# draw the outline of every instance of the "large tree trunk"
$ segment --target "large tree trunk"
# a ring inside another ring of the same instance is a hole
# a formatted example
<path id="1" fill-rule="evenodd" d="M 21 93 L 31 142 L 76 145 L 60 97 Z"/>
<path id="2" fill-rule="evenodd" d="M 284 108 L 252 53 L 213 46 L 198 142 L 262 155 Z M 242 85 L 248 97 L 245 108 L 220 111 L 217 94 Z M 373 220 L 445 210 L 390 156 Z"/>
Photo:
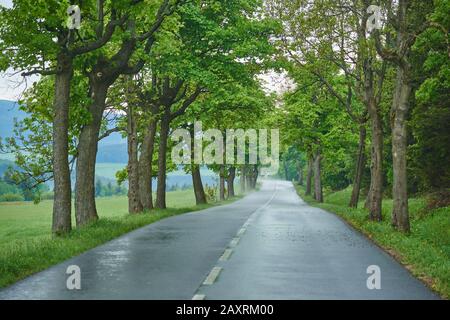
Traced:
<path id="1" fill-rule="evenodd" d="M 194 192 L 196 200 L 196 204 L 198 205 L 207 203 L 207 201 L 202 181 L 201 177 L 200 166 L 198 165 L 193 164 L 191 167 L 191 171 L 193 183 Z"/>
<path id="2" fill-rule="evenodd" d="M 95 170 L 96 158 L 98 147 L 98 142 L 103 113 L 105 109 L 105 103 L 109 85 L 101 82 L 96 82 L 91 84 L 91 95 L 94 101 L 89 108 L 90 113 L 92 118 L 90 123 L 84 126 L 81 131 L 78 148 L 78 156 L 76 166 L 75 209 L 77 226 L 84 226 L 99 219 L 96 208 L 95 197 Z"/>
<path id="3" fill-rule="evenodd" d="M 171 121 L 170 108 L 166 107 L 164 113 L 161 120 L 160 131 L 160 137 L 158 157 L 158 173 L 157 190 L 156 207 L 160 209 L 166 209 L 166 175 L 167 165 L 166 161 L 167 155 L 167 150 L 168 136 L 170 128 L 170 119 Z"/>
<path id="4" fill-rule="evenodd" d="M 298 180 L 298 184 L 302 186 L 303 186 L 303 168 L 300 163 L 297 164 Z"/>
<path id="5" fill-rule="evenodd" d="M 252 168 L 251 170 L 250 166 L 246 165 L 246 183 L 246 190 L 252 190 Z"/>
<path id="6" fill-rule="evenodd" d="M 410 232 L 410 227 L 408 207 L 407 182 L 407 126 L 406 119 L 409 107 L 409 101 L 412 90 L 408 77 L 400 66 L 397 71 L 397 76 L 396 89 L 393 102 L 392 113 L 392 144 L 393 166 L 393 201 L 392 224 L 398 229 L 404 232 Z"/>
<path id="7" fill-rule="evenodd" d="M 57 73 L 55 77 L 55 93 L 53 109 L 54 116 L 53 121 L 53 167 L 54 189 L 53 217 L 52 226 L 52 231 L 54 235 L 61 235 L 69 232 L 72 228 L 71 221 L 71 184 L 69 162 L 68 142 L 69 120 L 70 92 L 71 81 L 73 73 L 71 58 L 64 54 L 59 54 L 58 58 Z"/>
<path id="8" fill-rule="evenodd" d="M 305 195 L 311 195 L 312 189 L 312 185 L 313 167 L 313 161 L 311 157 L 309 157 L 308 160 L 307 176 L 306 181 L 306 186 Z"/>
<path id="9" fill-rule="evenodd" d="M 139 180 L 140 198 L 143 210 L 153 210 L 152 181 L 152 166 L 154 149 L 156 132 L 157 126 L 157 120 L 151 120 L 147 129 L 145 133 L 141 147 L 141 151 L 139 161 Z"/>
<path id="10" fill-rule="evenodd" d="M 245 165 L 242 165 L 241 168 L 240 183 L 241 193 L 244 194 L 245 194 L 246 190 L 246 174 Z"/>
<path id="11" fill-rule="evenodd" d="M 314 196 L 315 200 L 319 202 L 323 202 L 323 196 L 321 178 L 321 160 L 322 156 L 319 152 L 315 155 L 314 160 Z"/>
<path id="12" fill-rule="evenodd" d="M 228 197 L 230 198 L 235 196 L 234 183 L 235 178 L 236 174 L 236 167 L 232 167 L 234 166 L 230 167 L 227 179 Z"/>
<path id="13" fill-rule="evenodd" d="M 219 179 L 219 193 L 220 201 L 226 200 L 225 199 L 225 180 L 226 176 L 225 173 L 225 169 L 224 165 L 222 165 L 220 166 Z"/>
<path id="14" fill-rule="evenodd" d="M 134 116 L 134 111 L 131 103 L 128 101 L 128 129 L 127 127 L 128 135 L 128 179 L 129 183 L 128 194 L 128 209 L 130 214 L 135 214 L 140 213 L 144 210 L 140 199 L 139 184 L 139 174 L 138 151 L 138 141 L 136 123 Z"/>
<path id="15" fill-rule="evenodd" d="M 246 190 L 250 190 L 248 191 L 252 190 L 251 176 L 252 175 L 248 173 L 246 176 Z"/>
<path id="16" fill-rule="evenodd" d="M 382 166 L 383 158 L 383 134 L 381 117 L 379 113 L 378 107 L 373 99 L 371 99 L 368 105 L 368 109 L 371 120 L 372 147 L 371 158 L 371 179 L 370 188 L 367 200 L 367 207 L 370 213 L 369 218 L 374 221 L 382 221 L 382 204 L 383 182 L 383 170 Z"/>
<path id="17" fill-rule="evenodd" d="M 365 125 L 361 125 L 359 132 L 359 143 L 357 161 L 355 176 L 353 183 L 353 188 L 349 206 L 356 209 L 358 205 L 361 186 L 361 183 L 365 165 L 365 152 L 366 130 Z"/>
<path id="18" fill-rule="evenodd" d="M 252 172 L 252 189 L 256 189 L 257 181 L 259 176 L 259 172 L 258 165 L 253 165 Z"/>

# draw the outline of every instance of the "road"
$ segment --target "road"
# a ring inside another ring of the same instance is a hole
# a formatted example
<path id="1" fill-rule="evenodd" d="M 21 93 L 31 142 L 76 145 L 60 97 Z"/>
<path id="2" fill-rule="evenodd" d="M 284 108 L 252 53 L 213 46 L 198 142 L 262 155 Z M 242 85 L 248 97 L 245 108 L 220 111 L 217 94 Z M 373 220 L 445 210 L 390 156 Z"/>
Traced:
<path id="1" fill-rule="evenodd" d="M 168 218 L 130 233 L 28 278 L 0 291 L 0 299 L 191 299 L 339 299 L 434 299 L 439 298 L 387 254 L 331 213 L 309 206 L 298 197 L 290 182 L 266 180 L 261 189 L 232 204 Z M 66 270 L 71 265 L 79 265 L 81 272 L 81 290 L 68 290 L 66 286 L 67 277 Z M 367 286 L 367 268 L 374 265 L 379 267 L 381 288 L 369 290 Z"/>

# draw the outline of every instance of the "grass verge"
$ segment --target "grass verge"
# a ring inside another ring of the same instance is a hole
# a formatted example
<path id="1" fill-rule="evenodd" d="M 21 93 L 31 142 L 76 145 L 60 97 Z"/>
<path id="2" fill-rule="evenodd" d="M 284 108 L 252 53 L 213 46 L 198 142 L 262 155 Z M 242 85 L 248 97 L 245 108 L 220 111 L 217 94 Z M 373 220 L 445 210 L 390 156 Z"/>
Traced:
<path id="1" fill-rule="evenodd" d="M 10 227 L 10 232 L 1 235 L 5 242 L 0 245 L 0 288 L 5 287 L 28 276 L 68 259 L 129 232 L 165 218 L 189 212 L 202 210 L 215 206 L 227 204 L 242 198 L 236 197 L 219 203 L 195 206 L 196 205 L 154 211 L 137 215 L 110 214 L 106 217 L 102 217 L 95 223 L 86 227 L 73 230 L 69 235 L 59 238 L 51 238 L 50 229 L 46 223 L 37 224 L 40 218 L 45 221 L 49 213 L 40 212 L 40 208 L 36 206 L 34 215 L 30 213 L 33 207 L 20 207 L 21 204 L 0 208 L 0 221 L 5 222 L 9 221 L 11 226 L 15 226 L 14 221 L 20 219 L 19 215 L 15 220 L 9 215 L 10 209 L 22 210 L 25 217 L 32 216 L 27 219 L 22 219 L 24 234 L 19 229 Z M 182 192 L 173 196 L 173 203 L 175 207 L 190 202 L 184 198 Z M 100 200 L 100 207 L 111 208 L 109 202 L 118 203 L 120 199 L 113 198 Z M 25 232 L 28 226 L 34 230 L 31 235 Z M 44 203 L 43 208 L 49 205 Z M 7 231 L 5 225 L 3 231 Z M 126 197 L 121 200 L 126 201 Z"/>
<path id="2" fill-rule="evenodd" d="M 368 219 L 368 210 L 362 209 L 365 204 L 361 201 L 357 209 L 349 208 L 348 204 L 351 194 L 350 188 L 334 193 L 325 194 L 324 203 L 319 203 L 309 196 L 305 196 L 303 187 L 295 185 L 298 194 L 309 204 L 336 214 L 379 246 L 385 250 L 408 269 L 412 274 L 423 281 L 432 289 L 446 299 L 450 298 L 450 207 L 441 208 L 429 211 L 425 210 L 425 200 L 420 198 L 409 200 L 409 204 L 411 224 L 411 233 L 407 235 L 397 231 L 390 225 L 390 216 L 392 208 L 392 199 L 383 199 L 383 219 L 381 223 L 373 222 Z"/>

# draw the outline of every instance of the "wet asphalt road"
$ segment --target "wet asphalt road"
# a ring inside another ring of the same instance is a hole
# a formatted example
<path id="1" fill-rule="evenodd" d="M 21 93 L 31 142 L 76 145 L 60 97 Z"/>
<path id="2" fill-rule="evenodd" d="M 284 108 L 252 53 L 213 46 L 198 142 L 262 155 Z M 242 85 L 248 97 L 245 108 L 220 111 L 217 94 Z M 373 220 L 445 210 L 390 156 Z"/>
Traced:
<path id="1" fill-rule="evenodd" d="M 262 189 L 232 204 L 166 219 L 130 233 L 17 283 L 0 291 L 0 299 L 182 299 L 189 300 L 193 298 L 219 299 L 437 299 L 434 294 L 387 254 L 374 245 L 335 216 L 322 210 L 308 206 L 297 196 L 291 183 L 279 181 L 264 181 Z M 66 285 L 67 275 L 66 270 L 69 265 L 78 265 L 81 271 L 81 290 L 67 290 Z M 378 265 L 381 271 L 381 290 L 368 290 L 366 283 L 368 277 L 367 266 Z"/>

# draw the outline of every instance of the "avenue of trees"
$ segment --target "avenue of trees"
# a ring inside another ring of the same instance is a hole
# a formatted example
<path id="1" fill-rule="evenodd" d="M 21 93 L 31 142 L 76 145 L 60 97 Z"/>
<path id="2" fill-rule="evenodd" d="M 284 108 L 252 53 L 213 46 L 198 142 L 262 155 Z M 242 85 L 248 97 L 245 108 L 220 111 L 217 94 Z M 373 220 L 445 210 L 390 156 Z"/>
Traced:
<path id="1" fill-rule="evenodd" d="M 362 194 L 366 197 L 365 204 L 371 220 L 378 221 L 382 220 L 382 202 L 384 196 L 393 198 L 392 225 L 400 231 L 409 232 L 408 194 L 420 193 L 433 194 L 429 206 L 438 205 L 445 206 L 449 204 L 450 172 L 450 108 L 449 89 L 450 51 L 448 33 L 450 25 L 450 2 L 441 0 L 429 1 L 418 0 L 378 1 L 359 0 L 307 1 L 271 0 L 269 4 L 271 15 L 283 22 L 283 34 L 277 41 L 280 53 L 290 77 L 296 84 L 295 89 L 285 94 L 278 122 L 283 129 L 286 148 L 282 158 L 284 163 L 281 172 L 288 179 L 298 179 L 299 183 L 305 184 L 307 194 L 313 194 L 317 201 L 323 202 L 323 187 L 338 191 L 352 184 L 353 190 L 349 206 L 356 207 Z M 374 27 L 373 10 L 368 10 L 372 4 L 380 7 L 380 27 Z"/>
<path id="2" fill-rule="evenodd" d="M 265 93 L 256 77 L 271 66 L 275 48 L 269 41 L 279 30 L 277 22 L 263 13 L 263 1 L 255 0 L 131 0 L 45 1 L 36 5 L 34 0 L 13 1 L 12 8 L 0 8 L 0 70 L 14 69 L 20 71 L 24 77 L 39 75 L 39 81 L 26 91 L 20 105 L 29 116 L 16 125 L 15 136 L 4 141 L 2 147 L 14 153 L 20 170 L 15 171 L 12 178 L 33 188 L 49 180 L 54 181 L 53 235 L 62 235 L 71 231 L 72 199 L 75 204 L 76 227 L 81 227 L 98 220 L 95 197 L 105 192 L 95 180 L 95 167 L 98 142 L 114 132 L 120 132 L 127 138 L 129 160 L 127 168 L 117 174 L 119 181 L 128 180 L 129 213 L 136 214 L 157 208 L 166 209 L 166 176 L 168 171 L 176 169 L 170 158 L 170 132 L 179 127 L 190 128 L 195 120 L 201 120 L 214 128 L 241 127 L 256 127 L 261 116 L 274 105 Z M 244 180 L 243 187 L 255 188 L 255 168 L 221 166 L 210 168 L 220 172 L 220 199 L 225 198 L 225 181 L 228 195 L 234 196 L 234 180 L 239 171 Z M 198 166 L 193 165 L 183 169 L 192 174 L 196 203 L 206 203 L 206 197 Z M 79 5 L 82 18 L 80 28 L 71 30 L 66 23 L 68 5 Z M 75 169 L 74 193 L 72 189 L 71 173 Z M 157 190 L 152 190 L 152 180 L 157 177 Z M 156 191 L 156 199 L 151 195 Z"/>
<path id="3" fill-rule="evenodd" d="M 79 228 L 98 220 L 95 198 L 101 193 L 94 179 L 98 142 L 114 132 L 121 132 L 128 142 L 128 167 L 116 174 L 119 182 L 128 181 L 129 213 L 134 214 L 166 208 L 167 172 L 182 169 L 192 176 L 196 204 L 206 203 L 207 195 L 200 174 L 200 166 L 193 163 L 179 168 L 171 161 L 171 132 L 180 127 L 194 132 L 194 122 L 202 121 L 204 130 L 214 128 L 224 132 L 228 128 L 279 128 L 283 147 L 281 174 L 290 180 L 294 179 L 320 202 L 324 199 L 324 190 L 339 190 L 352 186 L 349 207 L 357 207 L 362 198 L 370 220 L 381 222 L 383 197 L 393 198 L 392 225 L 401 232 L 410 232 L 408 197 L 413 193 L 431 194 L 429 206 L 444 206 L 450 204 L 450 98 L 450 50 L 448 32 L 450 25 L 450 2 L 445 0 L 153 0 L 42 1 L 14 0 L 12 8 L 0 8 L 0 71 L 12 69 L 22 73 L 25 78 L 38 75 L 40 79 L 26 91 L 19 105 L 29 116 L 16 125 L 15 136 L 2 142 L 1 147 L 15 154 L 18 169 L 7 178 L 32 189 L 49 180 L 54 181 L 53 234 L 62 236 L 71 230 L 72 200 L 75 204 L 76 223 Z M 233 166 L 216 164 L 208 167 L 219 175 L 219 200 L 235 194 L 234 185 L 237 176 L 242 190 L 255 188 L 259 172 L 258 165 Z M 267 95 L 258 77 L 265 72 L 283 70 L 296 86 L 277 98 Z M 82 16 L 80 28 L 71 30 L 66 25 L 68 5 L 79 5 Z M 157 190 L 152 190 L 152 181 L 157 178 Z"/>

